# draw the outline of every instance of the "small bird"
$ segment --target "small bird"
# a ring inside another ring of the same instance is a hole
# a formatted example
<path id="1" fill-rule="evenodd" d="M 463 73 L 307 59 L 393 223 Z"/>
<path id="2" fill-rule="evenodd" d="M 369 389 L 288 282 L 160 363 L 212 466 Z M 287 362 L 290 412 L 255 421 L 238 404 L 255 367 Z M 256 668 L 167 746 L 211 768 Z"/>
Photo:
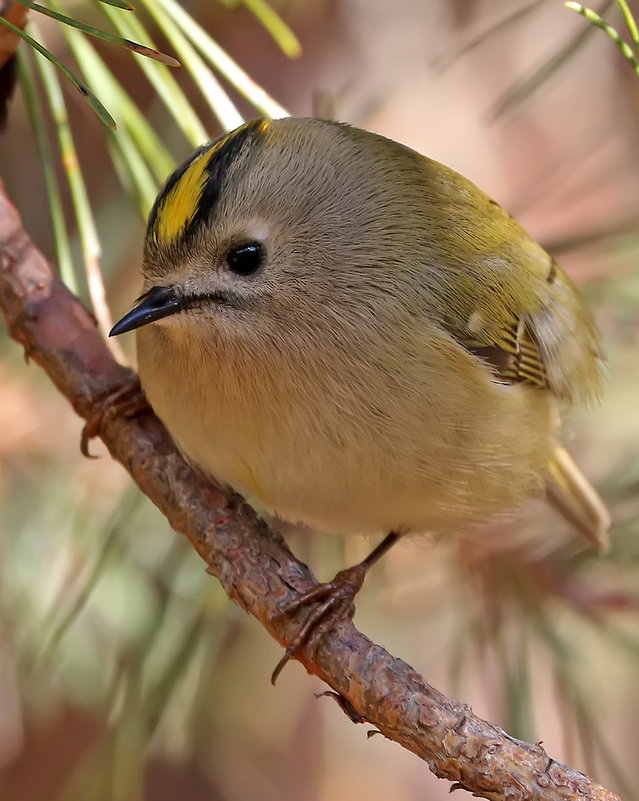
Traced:
<path id="1" fill-rule="evenodd" d="M 237 492 L 261 512 L 327 532 L 387 535 L 368 558 L 302 597 L 287 612 L 319 600 L 275 674 L 315 630 L 353 611 L 353 600 L 369 567 L 402 536 L 412 532 L 452 533 L 512 510 L 527 497 L 543 493 L 579 531 L 603 549 L 609 522 L 607 509 L 559 442 L 560 409 L 597 399 L 603 386 L 600 337 L 585 301 L 555 261 L 495 202 L 457 172 L 394 141 L 342 123 L 307 118 L 252 121 L 198 150 L 170 176 L 150 212 L 143 255 L 144 292 L 135 308 L 114 326 L 112 335 L 136 329 L 139 376 L 150 403 L 187 459 L 202 471 Z"/>

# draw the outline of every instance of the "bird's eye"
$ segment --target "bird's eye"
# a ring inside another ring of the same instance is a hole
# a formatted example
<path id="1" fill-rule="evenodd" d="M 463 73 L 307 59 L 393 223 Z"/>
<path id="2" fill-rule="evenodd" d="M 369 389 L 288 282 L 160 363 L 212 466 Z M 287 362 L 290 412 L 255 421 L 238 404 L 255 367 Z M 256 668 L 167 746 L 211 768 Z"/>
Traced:
<path id="1" fill-rule="evenodd" d="M 236 274 L 244 276 L 254 273 L 262 264 L 264 257 L 264 248 L 259 242 L 250 242 L 232 248 L 228 253 L 226 259 L 229 269 Z"/>

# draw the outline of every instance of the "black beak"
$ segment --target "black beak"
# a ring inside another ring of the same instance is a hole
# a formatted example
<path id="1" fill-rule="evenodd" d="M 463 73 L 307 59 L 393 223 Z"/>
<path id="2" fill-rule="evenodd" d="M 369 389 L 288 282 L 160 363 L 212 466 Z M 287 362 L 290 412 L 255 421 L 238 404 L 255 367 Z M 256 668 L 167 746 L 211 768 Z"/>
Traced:
<path id="1" fill-rule="evenodd" d="M 115 336 L 138 328 L 178 312 L 185 307 L 184 298 L 178 295 L 173 287 L 153 287 L 140 298 L 137 306 L 116 323 L 108 335 Z"/>

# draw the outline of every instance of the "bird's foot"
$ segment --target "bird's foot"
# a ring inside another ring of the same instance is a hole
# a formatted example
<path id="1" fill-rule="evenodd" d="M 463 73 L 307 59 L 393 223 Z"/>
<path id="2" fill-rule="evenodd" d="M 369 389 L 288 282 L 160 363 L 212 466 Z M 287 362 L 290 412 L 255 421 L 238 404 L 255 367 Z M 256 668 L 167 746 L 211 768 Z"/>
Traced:
<path id="1" fill-rule="evenodd" d="M 270 682 L 275 683 L 281 671 L 288 661 L 296 655 L 303 646 L 315 646 L 324 635 L 333 628 L 336 623 L 352 617 L 355 610 L 354 599 L 361 588 L 367 572 L 367 565 L 360 563 L 338 573 L 332 581 L 318 585 L 290 603 L 281 611 L 280 615 L 292 615 L 303 606 L 318 602 L 317 606 L 309 612 L 301 628 L 273 672 Z"/>
<path id="2" fill-rule="evenodd" d="M 149 411 L 150 407 L 145 395 L 140 386 L 138 380 L 105 395 L 95 403 L 91 414 L 87 419 L 81 434 L 80 448 L 83 455 L 88 458 L 93 458 L 89 451 L 89 443 L 91 439 L 99 435 L 108 422 L 120 417 L 130 418 Z"/>

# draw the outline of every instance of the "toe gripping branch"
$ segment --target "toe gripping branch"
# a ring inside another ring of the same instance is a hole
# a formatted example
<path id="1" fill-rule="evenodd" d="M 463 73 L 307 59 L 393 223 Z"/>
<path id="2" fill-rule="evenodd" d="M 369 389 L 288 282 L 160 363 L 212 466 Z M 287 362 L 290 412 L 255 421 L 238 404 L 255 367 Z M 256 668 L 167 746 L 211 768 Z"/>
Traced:
<path id="1" fill-rule="evenodd" d="M 368 571 L 398 540 L 401 535 L 397 532 L 390 532 L 378 546 L 361 562 L 338 573 L 332 581 L 318 585 L 289 603 L 281 610 L 280 615 L 294 615 L 301 607 L 317 602 L 317 606 L 308 613 L 300 629 L 272 673 L 271 681 L 274 685 L 285 664 L 296 656 L 302 648 L 307 646 L 314 651 L 321 639 L 338 623 L 353 617 L 355 609 L 354 599 L 361 588 Z"/>
<path id="2" fill-rule="evenodd" d="M 106 394 L 95 403 L 93 409 L 84 426 L 81 435 L 80 448 L 83 455 L 88 458 L 95 458 L 89 451 L 89 444 L 90 440 L 100 435 L 106 425 L 120 417 L 131 418 L 150 411 L 150 407 L 137 377 L 134 382 L 128 384 Z"/>
<path id="3" fill-rule="evenodd" d="M 318 585 L 286 605 L 280 615 L 292 615 L 303 606 L 317 602 L 317 606 L 309 612 L 297 634 L 272 672 L 271 681 L 273 686 L 287 662 L 292 658 L 306 645 L 315 648 L 321 638 L 340 621 L 352 618 L 355 610 L 354 599 L 362 586 L 367 570 L 362 562 L 337 574 L 332 581 Z"/>

